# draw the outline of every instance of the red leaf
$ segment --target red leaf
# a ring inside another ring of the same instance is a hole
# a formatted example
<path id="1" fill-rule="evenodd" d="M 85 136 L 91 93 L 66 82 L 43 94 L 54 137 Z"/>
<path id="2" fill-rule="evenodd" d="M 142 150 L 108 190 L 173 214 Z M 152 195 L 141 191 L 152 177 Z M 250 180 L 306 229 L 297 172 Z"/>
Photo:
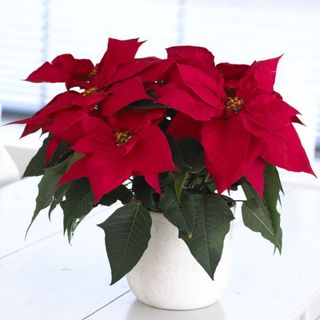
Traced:
<path id="1" fill-rule="evenodd" d="M 130 167 L 123 159 L 115 158 L 109 155 L 111 154 L 104 151 L 97 153 L 89 159 L 88 164 L 88 170 L 90 183 L 92 187 L 94 195 L 95 201 L 99 201 L 101 197 L 110 192 L 119 186 L 125 181 L 132 175 L 132 171 Z"/>
<path id="2" fill-rule="evenodd" d="M 137 138 L 137 141 L 135 146 L 126 158 L 133 170 L 133 171 L 138 172 L 144 175 L 144 173 L 157 173 L 169 171 L 176 170 L 172 160 L 172 157 L 170 148 L 166 138 L 158 126 L 154 125 L 149 128 L 142 131 Z"/>
<path id="3" fill-rule="evenodd" d="M 223 119 L 212 120 L 212 121 L 204 124 L 202 132 L 202 144 L 204 148 L 206 165 L 213 178 L 217 185 L 218 192 L 220 193 L 227 189 L 230 189 L 231 185 L 241 178 L 247 172 L 247 168 L 252 165 L 253 161 L 258 157 L 260 150 L 258 141 L 251 136 L 250 133 L 245 130 L 239 117 L 235 116 L 227 120 Z"/>
<path id="4" fill-rule="evenodd" d="M 168 67 L 163 64 L 161 59 L 154 57 L 149 57 L 143 58 L 136 59 L 129 63 L 123 65 L 119 65 L 116 72 L 113 76 L 108 82 L 113 83 L 127 79 L 138 75 L 143 78 L 143 81 L 153 81 L 158 80 L 159 77 L 164 74 L 164 73 Z"/>
<path id="5" fill-rule="evenodd" d="M 128 63 L 133 61 L 136 53 L 143 42 L 138 42 L 138 39 L 121 40 L 109 38 L 107 50 L 103 56 L 99 64 L 98 63 L 99 72 L 105 74 L 106 78 L 110 79 L 115 71 L 114 67 L 119 65 Z"/>
<path id="6" fill-rule="evenodd" d="M 222 113 L 221 109 L 215 109 L 211 106 L 185 90 L 178 88 L 169 88 L 156 102 L 166 105 L 191 117 L 195 119 L 195 120 L 206 121 L 210 120 L 212 117 L 218 114 L 220 115 Z"/>
<path id="7" fill-rule="evenodd" d="M 87 96 L 85 96 L 81 94 L 76 95 L 72 102 L 72 105 L 81 106 L 89 109 L 95 107 L 98 103 L 102 101 L 108 97 L 108 93 L 103 92 L 99 91 L 100 92 L 95 92 Z"/>
<path id="8" fill-rule="evenodd" d="M 243 109 L 239 114 L 242 120 L 244 125 L 248 131 L 256 136 L 263 138 L 263 137 L 267 136 L 280 129 L 284 126 L 290 123 L 294 117 L 298 114 L 298 111 L 280 99 L 277 95 L 271 94 L 259 94 L 254 98 L 248 101 L 245 105 Z"/>
<path id="9" fill-rule="evenodd" d="M 48 62 L 45 62 L 44 64 L 30 74 L 26 79 L 27 81 L 39 83 L 40 82 L 53 82 L 51 83 L 58 82 L 64 82 L 65 80 L 65 73 L 59 68 L 53 65 Z"/>
<path id="10" fill-rule="evenodd" d="M 89 158 L 85 157 L 75 162 L 66 172 L 61 178 L 57 184 L 58 186 L 65 183 L 75 180 L 85 177 L 88 177 L 88 159 Z"/>
<path id="11" fill-rule="evenodd" d="M 224 78 L 225 82 L 225 87 L 234 89 L 238 88 L 240 79 L 244 76 L 247 71 L 249 67 L 249 65 L 239 64 L 221 63 L 217 65 L 217 69 L 221 72 Z"/>
<path id="12" fill-rule="evenodd" d="M 241 92 L 250 91 L 254 88 L 262 91 L 272 93 L 276 75 L 276 71 L 278 63 L 281 57 L 281 56 L 278 57 L 261 61 L 255 61 L 250 67 L 247 71 L 246 75 L 241 79 L 240 88 Z"/>
<path id="13" fill-rule="evenodd" d="M 154 190 L 160 194 L 161 193 L 159 179 L 159 174 L 149 173 L 151 174 L 145 173 L 144 176 L 146 181 Z"/>
<path id="14" fill-rule="evenodd" d="M 165 115 L 165 110 L 161 108 L 156 109 L 137 109 L 133 110 L 133 109 L 129 110 L 127 109 L 117 112 L 110 116 L 107 120 L 111 127 L 116 131 L 124 129 L 132 133 L 136 133 L 139 131 L 149 127 L 153 124 L 158 124 L 162 120 Z"/>
<path id="15" fill-rule="evenodd" d="M 262 158 L 268 162 L 274 165 L 285 169 L 290 171 L 299 172 L 304 172 L 309 173 L 315 175 L 310 165 L 308 158 L 297 134 L 295 129 L 292 124 L 288 124 L 282 129 L 265 138 L 263 141 Z"/>
<path id="16" fill-rule="evenodd" d="M 125 80 L 112 86 L 108 91 L 108 96 L 103 103 L 102 113 L 106 116 L 109 116 L 118 111 L 122 109 L 132 103 L 140 100 L 145 99 L 151 100 L 151 97 L 146 94 L 144 87 L 140 79 L 137 76 L 136 78 Z"/>
<path id="17" fill-rule="evenodd" d="M 202 124 L 200 121 L 197 121 L 187 116 L 182 113 L 178 112 L 173 118 L 171 121 L 169 126 L 167 130 L 167 133 L 171 135 L 175 140 L 179 141 L 189 137 L 194 139 L 198 141 L 200 141 L 201 132 Z"/>
<path id="18" fill-rule="evenodd" d="M 40 67 L 36 70 L 30 74 L 26 80 L 33 82 L 65 82 L 68 89 L 75 86 L 80 86 L 85 83 L 85 81 L 89 79 L 89 72 L 93 69 L 94 65 L 90 60 L 86 59 L 76 59 L 70 54 L 65 54 L 57 56 L 51 63 L 46 62 Z"/>
<path id="19" fill-rule="evenodd" d="M 193 66 L 181 64 L 177 64 L 177 69 L 181 77 L 181 81 L 197 95 L 201 99 L 208 104 L 212 106 L 213 109 L 216 108 L 220 109 L 225 107 L 221 104 L 221 100 L 226 98 L 223 88 L 223 79 L 219 73 L 212 67 L 210 74 L 204 72 Z"/>
<path id="20" fill-rule="evenodd" d="M 264 171 L 266 164 L 267 163 L 260 158 L 257 159 L 257 160 L 253 162 L 251 166 L 249 166 L 245 175 L 248 180 L 250 183 L 260 196 L 262 199 L 264 187 Z"/>
<path id="21" fill-rule="evenodd" d="M 58 138 L 54 137 L 52 137 L 47 145 L 46 156 L 45 162 L 48 163 L 52 156 L 56 150 L 59 144 L 60 140 Z"/>
<path id="22" fill-rule="evenodd" d="M 189 46 L 175 46 L 165 49 L 167 50 L 168 58 L 171 59 L 193 59 L 198 60 L 210 66 L 214 66 L 214 57 L 212 53 L 207 49 L 203 47 Z"/>

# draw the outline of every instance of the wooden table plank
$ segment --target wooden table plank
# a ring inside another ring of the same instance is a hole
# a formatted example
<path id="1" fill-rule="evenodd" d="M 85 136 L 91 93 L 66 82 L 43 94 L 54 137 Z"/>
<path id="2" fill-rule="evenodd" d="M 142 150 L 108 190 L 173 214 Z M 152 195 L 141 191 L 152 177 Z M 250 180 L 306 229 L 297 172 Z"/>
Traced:
<path id="1" fill-rule="evenodd" d="M 204 309 L 182 312 L 166 311 L 150 308 L 136 301 L 130 292 L 126 294 L 128 288 L 125 280 L 111 287 L 107 284 L 110 282 L 110 272 L 105 252 L 103 232 L 95 225 L 105 219 L 110 212 L 106 208 L 80 225 L 71 248 L 61 233 L 55 234 L 61 227 L 58 212 L 54 224 L 49 223 L 45 214 L 38 221 L 29 235 L 33 237 L 29 247 L 25 247 L 23 240 L 24 231 L 32 212 L 25 212 L 33 209 L 37 182 L 31 179 L 4 188 L 0 193 L 0 224 L 1 228 L 0 241 L 4 240 L 3 252 L 12 252 L 0 261 L 0 319 L 7 320 L 29 319 L 36 320 L 46 319 L 73 320 L 87 319 L 91 320 L 108 319 L 126 320 L 161 319 L 198 319 L 259 320 L 297 319 L 317 298 L 311 295 L 318 290 L 320 283 L 320 213 L 318 209 L 320 190 L 316 188 L 310 189 L 295 187 L 288 189 L 288 194 L 283 200 L 283 216 L 284 241 L 283 256 L 273 255 L 273 246 L 239 224 L 234 230 L 233 240 L 234 248 L 234 262 L 229 286 L 224 296 L 219 303 Z M 317 306 L 314 306 L 312 315 L 318 315 Z"/>
<path id="2" fill-rule="evenodd" d="M 174 320 L 214 320 L 223 320 L 227 319 L 224 312 L 222 305 L 218 302 L 206 308 L 188 311 L 181 311 L 161 310 L 147 306 L 135 299 L 134 295 L 130 292 L 127 293 L 106 307 L 91 315 L 87 320 L 104 320 L 108 319 L 125 320 Z M 237 320 L 243 320 L 247 318 L 239 318 Z M 236 320 L 236 319 L 231 318 L 229 319 Z"/>
<path id="3" fill-rule="evenodd" d="M 80 227 L 70 247 L 66 239 L 59 235 L 54 236 L 0 260 L 0 319 L 10 320 L 27 319 L 66 320 L 83 318 L 128 290 L 126 282 L 122 281 L 111 287 L 109 286 L 110 280 L 110 272 L 104 246 L 104 234 L 95 224 L 102 221 L 101 217 L 97 219 L 90 219 Z"/>
<path id="4" fill-rule="evenodd" d="M 128 290 L 126 280 L 122 281 L 110 287 L 110 271 L 104 244 L 104 232 L 95 225 L 104 221 L 114 208 L 99 207 L 94 214 L 80 225 L 70 246 L 66 237 L 62 236 L 62 216 L 60 210 L 53 214 L 53 223 L 48 222 L 47 213 L 40 214 L 29 234 L 27 241 L 24 241 L 24 234 L 30 220 L 35 203 L 37 179 L 27 179 L 1 189 L 0 194 L 0 254 L 0 320 L 32 319 L 61 320 L 80 319 L 105 305 Z"/>
<path id="5" fill-rule="evenodd" d="M 286 196 L 283 200 L 282 216 L 284 233 L 283 255 L 273 254 L 273 247 L 258 235 L 248 230 L 243 225 L 235 228 L 233 234 L 233 245 L 234 249 L 233 266 L 229 286 L 224 296 L 220 299 L 219 303 L 208 308 L 184 312 L 164 311 L 148 307 L 136 301 L 132 294 L 127 294 L 91 316 L 89 320 L 115 319 L 120 320 L 142 320 L 146 319 L 160 320 L 164 319 L 239 320 L 282 320 L 286 319 L 297 320 L 317 299 L 311 293 L 319 292 L 320 280 L 320 211 L 318 207 L 320 196 L 320 189 L 295 188 L 289 188 Z M 313 317 L 320 316 L 320 306 L 313 306 Z"/>
<path id="6" fill-rule="evenodd" d="M 31 229 L 26 240 L 25 238 L 25 234 L 33 213 L 36 204 L 35 200 L 37 195 L 37 185 L 40 180 L 39 178 L 27 178 L 0 189 L 0 258 L 5 256 L 15 251 L 30 245 L 57 232 L 62 230 L 62 219 L 61 212 L 52 215 L 52 224 L 48 220 L 47 213 L 41 212 Z"/>

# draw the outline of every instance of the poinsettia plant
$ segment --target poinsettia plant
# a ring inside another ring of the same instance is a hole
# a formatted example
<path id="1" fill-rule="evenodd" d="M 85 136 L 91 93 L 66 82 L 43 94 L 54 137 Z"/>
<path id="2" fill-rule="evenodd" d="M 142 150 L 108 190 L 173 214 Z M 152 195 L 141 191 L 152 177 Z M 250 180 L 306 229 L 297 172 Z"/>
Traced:
<path id="1" fill-rule="evenodd" d="M 108 47 L 100 62 L 96 64 L 87 59 L 76 59 L 70 54 L 60 55 L 51 62 L 46 62 L 28 76 L 27 80 L 33 82 L 65 82 L 66 90 L 56 96 L 32 117 L 16 122 L 26 124 L 22 136 L 41 130 L 46 136 L 42 146 L 27 167 L 24 176 L 42 176 L 31 224 L 42 209 L 49 207 L 49 214 L 60 204 L 64 217 L 64 229 L 70 239 L 81 221 L 97 206 L 109 206 L 118 201 L 123 204 L 99 226 L 105 231 L 106 247 L 112 272 L 112 283 L 118 281 L 136 265 L 148 245 L 151 223 L 150 211 L 162 212 L 167 219 L 178 228 L 180 237 L 187 245 L 195 258 L 212 278 L 222 253 L 224 238 L 234 217 L 230 208 L 234 205 L 232 190 L 243 189 L 246 198 L 242 203 L 242 213 L 244 224 L 270 241 L 281 252 L 282 234 L 277 205 L 282 188 L 277 168 L 314 174 L 293 124 L 300 123 L 299 112 L 284 101 L 274 88 L 277 65 L 280 57 L 254 62 L 250 65 L 225 63 L 215 64 L 213 55 L 207 48 L 191 46 L 176 46 L 167 49 L 167 59 L 153 57 L 135 58 L 141 43 L 137 39 L 125 40 L 109 39 Z"/>

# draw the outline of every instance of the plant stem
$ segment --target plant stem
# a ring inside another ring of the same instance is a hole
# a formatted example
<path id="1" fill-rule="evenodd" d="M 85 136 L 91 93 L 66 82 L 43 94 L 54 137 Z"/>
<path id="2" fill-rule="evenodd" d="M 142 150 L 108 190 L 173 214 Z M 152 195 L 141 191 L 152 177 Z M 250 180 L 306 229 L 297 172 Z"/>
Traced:
<path id="1" fill-rule="evenodd" d="M 208 171 L 204 180 L 205 184 L 207 184 L 210 177 L 210 173 Z"/>

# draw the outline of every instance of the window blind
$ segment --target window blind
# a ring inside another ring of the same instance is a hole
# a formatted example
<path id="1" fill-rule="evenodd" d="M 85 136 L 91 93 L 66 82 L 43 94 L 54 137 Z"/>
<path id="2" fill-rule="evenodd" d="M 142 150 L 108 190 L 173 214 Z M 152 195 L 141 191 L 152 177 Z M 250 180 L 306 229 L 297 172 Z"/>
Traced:
<path id="1" fill-rule="evenodd" d="M 71 53 L 78 58 L 89 58 L 97 63 L 106 49 L 108 37 L 124 39 L 140 37 L 141 40 L 148 40 L 139 51 L 140 56 L 150 55 L 165 56 L 165 47 L 180 44 L 189 44 L 206 46 L 215 54 L 217 62 L 226 61 L 237 63 L 251 63 L 255 58 L 260 60 L 284 54 L 279 66 L 280 70 L 275 88 L 282 93 L 286 101 L 301 111 L 308 128 L 298 128 L 308 152 L 312 156 L 316 147 L 320 155 L 320 65 L 317 60 L 320 55 L 320 22 L 318 15 L 320 4 L 315 0 L 307 0 L 303 2 L 295 0 L 270 0 L 266 1 L 240 0 L 215 1 L 207 0 L 131 0 L 108 1 L 104 0 L 30 0 L 26 2 L 20 0 L 0 1 L 0 101 L 5 111 L 35 112 L 64 87 L 60 85 L 32 84 L 21 80 L 46 60 L 51 60 L 57 55 L 63 53 Z"/>
<path id="2" fill-rule="evenodd" d="M 44 57 L 43 52 L 44 5 L 42 0 L 31 0 L 25 1 L 12 0 L 8 1 L 1 1 L 0 10 L 0 101 L 4 110 L 9 108 L 12 110 L 32 109 L 40 105 L 42 99 L 41 86 L 32 86 L 26 82 L 22 81 L 29 73 L 41 63 Z"/>
<path id="3" fill-rule="evenodd" d="M 139 37 L 142 40 L 149 40 L 139 51 L 139 55 L 165 55 L 164 47 L 179 43 L 179 12 L 182 0 L 143 1 L 119 0 L 115 2 L 100 0 L 89 1 L 81 0 L 32 0 L 25 2 L 18 0 L 11 0 L 7 2 L 2 1 L 0 11 L 0 37 L 1 41 L 0 64 L 0 102 L 5 110 L 33 113 L 49 100 L 59 91 L 63 90 L 63 86 L 56 84 L 32 84 L 22 81 L 27 75 L 46 60 L 51 60 L 56 56 L 62 53 L 71 53 L 78 58 L 91 58 L 95 63 L 99 61 L 106 49 L 108 37 L 123 39 L 135 38 Z"/>
<path id="4" fill-rule="evenodd" d="M 254 59 L 261 60 L 278 56 L 284 54 L 279 64 L 279 69 L 275 89 L 281 93 L 286 101 L 302 113 L 302 120 L 307 126 L 296 126 L 307 152 L 313 158 L 316 146 L 320 157 L 320 65 L 319 61 L 320 51 L 320 22 L 318 13 L 320 8 L 320 3 L 314 0 L 300 1 L 279 0 L 257 1 L 240 1 L 234 0 L 225 2 L 198 0 L 188 0 L 186 9 L 184 31 L 185 43 L 190 43 L 207 46 L 214 53 L 217 63 L 225 61 L 236 63 L 252 63 Z"/>

